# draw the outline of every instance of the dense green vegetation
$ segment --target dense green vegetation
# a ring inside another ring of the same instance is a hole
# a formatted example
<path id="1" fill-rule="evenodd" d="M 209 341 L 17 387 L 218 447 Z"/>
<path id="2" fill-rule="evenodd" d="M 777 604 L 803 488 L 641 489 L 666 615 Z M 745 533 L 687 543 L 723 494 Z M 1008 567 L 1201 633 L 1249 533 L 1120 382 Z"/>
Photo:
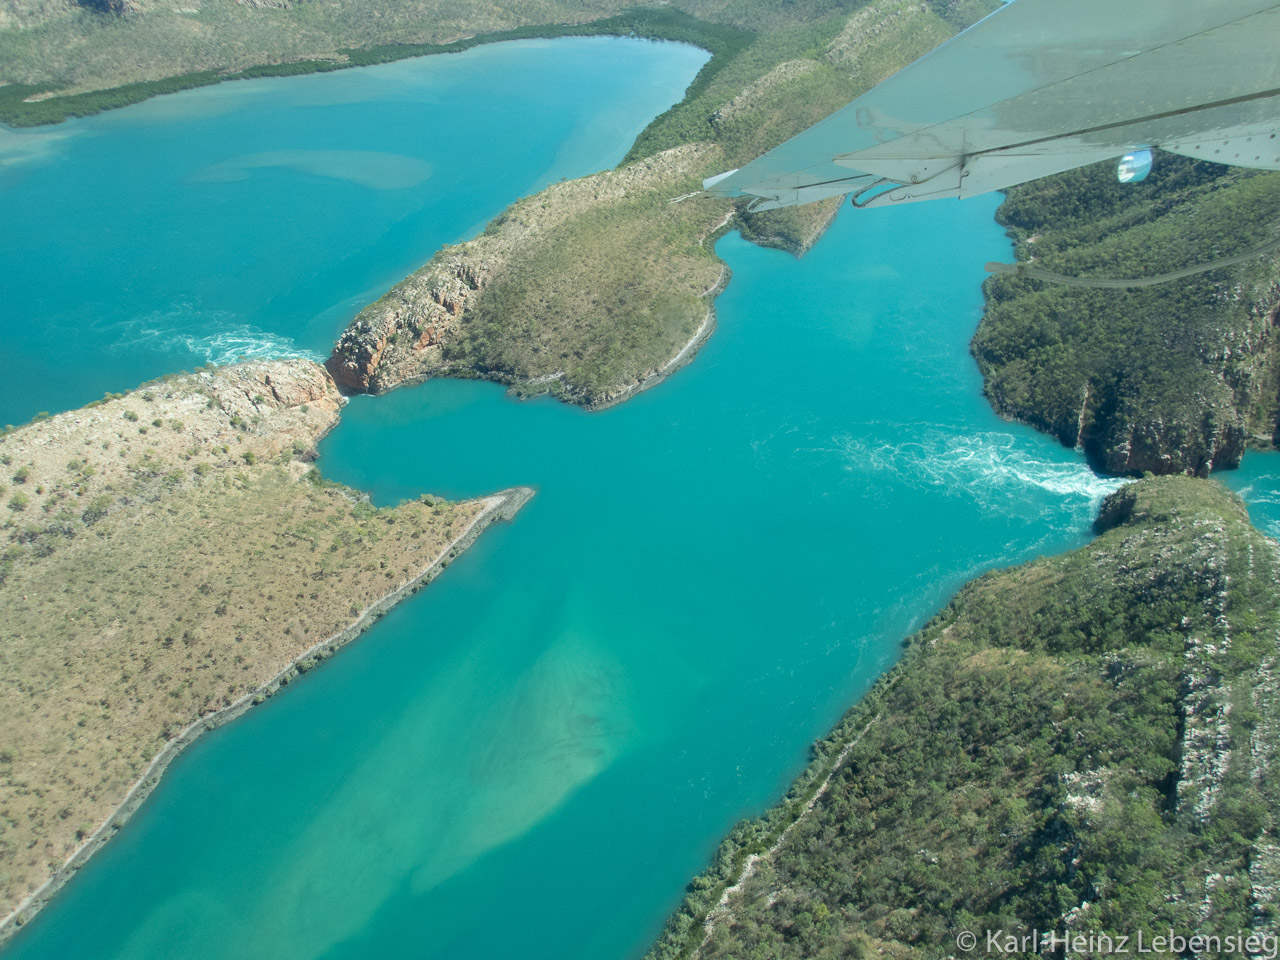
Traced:
<path id="1" fill-rule="evenodd" d="M 760 213 L 754 213 L 739 209 L 736 221 L 741 237 L 759 245 L 777 247 L 801 256 L 819 239 L 836 215 L 844 201 L 843 196 L 792 207 L 784 207 Z"/>
<path id="2" fill-rule="evenodd" d="M 778 807 L 732 831 L 707 873 L 696 879 L 651 957 L 757 958 L 955 955 L 959 932 L 992 930 L 1122 934 L 1277 929 L 1275 907 L 1251 899 L 1250 872 L 1268 890 L 1266 845 L 1275 842 L 1280 790 L 1271 762 L 1280 709 L 1271 675 L 1277 647 L 1276 549 L 1252 528 L 1240 503 L 1215 483 L 1172 477 L 1144 480 L 1114 494 L 1103 508 L 1100 536 L 1085 549 L 981 577 L 909 642 L 903 659 L 815 750 L 814 760 Z M 751 853 L 765 855 L 706 930 L 704 921 Z"/>
<path id="3" fill-rule="evenodd" d="M 196 5 L 183 0 L 120 0 L 112 13 L 91 9 L 62 0 L 8 0 L 0 6 L 0 84 L 15 83 L 74 94 L 209 71 L 231 74 L 261 65 L 304 63 L 303 69 L 314 69 L 317 61 L 344 60 L 344 50 L 368 51 L 381 47 L 402 47 L 407 55 L 421 47 L 541 25 L 576 24 L 614 15 L 633 4 L 623 0 L 378 0 L 328 0 L 324 3 L 277 0 L 270 6 L 243 3 L 239 0 L 206 0 Z"/>
<path id="4" fill-rule="evenodd" d="M 707 239 L 724 220 L 726 204 L 705 200 L 671 205 L 667 200 L 698 187 L 701 178 L 744 163 L 814 123 L 947 38 L 955 28 L 935 12 L 905 0 L 784 5 L 785 16 L 768 3 L 741 3 L 716 13 L 765 26 L 748 45 L 732 35 L 691 86 L 682 102 L 653 121 L 636 141 L 624 165 L 688 143 L 705 143 L 704 160 L 682 179 L 660 179 L 621 202 L 572 216 L 541 238 L 536 250 L 515 259 L 465 316 L 459 341 L 445 351 L 452 364 L 509 382 L 528 383 L 570 399 L 596 403 L 663 365 L 699 329 L 708 305 L 697 301 L 714 287 L 716 271 Z M 811 244 L 832 213 L 830 207 L 745 218 L 749 234 L 799 251 Z M 972 13 L 973 4 L 951 10 Z"/>
<path id="5" fill-rule="evenodd" d="M 60 122 L 71 117 L 82 117 L 140 102 L 155 96 L 208 85 L 231 78 L 210 70 L 173 77 L 124 85 L 104 90 L 64 96 L 55 96 L 26 103 L 27 98 L 48 93 L 48 88 L 41 85 L 15 84 L 0 87 L 0 121 L 14 127 L 27 127 Z"/>
<path id="6" fill-rule="evenodd" d="M 805 55 L 805 36 L 821 38 L 824 28 L 864 4 L 865 0 L 828 0 L 779 4 L 748 0 L 727 4 L 703 0 L 688 0 L 675 6 L 638 6 L 624 11 L 619 0 L 550 0 L 532 5 L 480 0 L 446 6 L 432 0 L 389 0 L 373 9 L 345 4 L 254 10 L 226 0 L 193 10 L 160 3 L 130 16 L 87 9 L 44 18 L 35 12 L 25 29 L 0 29 L 0 121 L 16 126 L 46 124 L 138 102 L 153 96 L 226 80 L 327 71 L 437 53 L 457 52 L 483 43 L 535 37 L 618 35 L 690 42 L 717 55 L 691 86 L 688 100 L 698 100 L 722 67 L 750 47 L 757 31 L 781 34 L 798 29 L 793 55 Z M 952 0 L 937 5 L 938 13 L 955 30 L 995 7 L 993 0 Z M 667 146 L 689 141 L 702 113 L 676 108 L 664 121 Z M 649 152 L 661 148 L 656 141 L 644 145 Z M 682 126 L 684 139 L 670 138 Z"/>
<path id="7" fill-rule="evenodd" d="M 740 4 L 742 20 L 762 25 L 754 43 L 732 51 L 725 64 L 703 82 L 695 81 L 682 102 L 656 119 L 637 139 L 624 163 L 685 143 L 709 141 L 722 146 L 727 166 L 739 165 L 795 135 L 941 43 L 969 19 L 998 5 L 969 2 L 936 4 L 936 11 L 904 0 L 835 0 L 822 4 L 768 4 L 757 2 Z M 866 26 L 879 29 L 858 31 L 851 41 L 839 43 L 852 14 L 866 12 Z M 773 73 L 780 65 L 802 63 L 805 68 L 780 75 Z"/>
<path id="8" fill-rule="evenodd" d="M 1110 471 L 1205 472 L 1211 466 L 1234 466 L 1247 443 L 1271 446 L 1276 429 L 1280 388 L 1272 328 L 1280 289 L 1280 260 L 1275 255 L 1147 288 L 1124 290 L 1074 288 L 1009 275 L 987 281 L 988 308 L 972 345 L 996 409 L 1054 434 L 1065 444 L 1081 443 L 1094 460 Z M 1263 174 L 1161 154 L 1148 181 L 1135 185 L 1118 184 L 1109 162 L 1014 188 L 998 214 L 1015 239 L 1017 258 L 1065 275 L 1123 278 L 1162 273 L 1227 257 L 1274 239 L 1280 216 L 1280 174 Z"/>

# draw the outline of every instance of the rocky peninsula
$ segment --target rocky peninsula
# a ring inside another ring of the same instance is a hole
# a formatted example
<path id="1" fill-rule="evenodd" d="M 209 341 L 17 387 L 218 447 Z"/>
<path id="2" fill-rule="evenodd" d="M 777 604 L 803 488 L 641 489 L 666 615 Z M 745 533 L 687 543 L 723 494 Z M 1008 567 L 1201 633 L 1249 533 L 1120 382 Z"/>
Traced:
<path id="1" fill-rule="evenodd" d="M 758 34 L 748 51 L 713 58 L 679 103 L 644 130 L 620 168 L 556 185 L 514 204 L 474 240 L 448 247 L 356 317 L 339 340 L 326 365 L 343 390 L 378 392 L 436 375 L 484 377 L 508 384 L 517 395 L 546 393 L 593 408 L 617 402 L 668 370 L 708 330 L 709 300 L 725 279 L 711 243 L 724 230 L 738 228 L 753 241 L 802 253 L 818 239 L 840 205 L 837 199 L 806 208 L 754 214 L 731 202 L 694 197 L 703 178 L 743 163 L 824 117 L 992 8 L 986 3 L 955 2 L 931 8 L 902 0 L 874 0 L 851 15 L 821 17 L 808 24 L 811 46 L 799 57 L 782 23 Z"/>
<path id="2" fill-rule="evenodd" d="M 703 328 L 721 280 L 721 265 L 711 249 L 710 238 L 728 225 L 729 203 L 672 204 L 669 199 L 694 190 L 718 149 L 704 144 L 674 148 L 621 168 L 554 185 L 513 205 L 474 240 L 444 248 L 427 264 L 357 315 L 340 339 L 326 365 L 340 387 L 357 392 L 379 392 L 435 375 L 481 376 L 506 383 L 523 393 L 545 392 L 592 407 L 607 405 L 661 372 Z M 636 218 L 644 218 L 647 232 L 631 234 Z"/>
<path id="3" fill-rule="evenodd" d="M 0 938 L 30 918 L 71 874 L 114 834 L 155 785 L 168 762 L 199 734 L 237 716 L 358 635 L 391 605 L 435 576 L 492 521 L 511 515 L 531 494 L 523 488 L 457 504 L 427 496 L 389 508 L 375 508 L 362 493 L 323 480 L 312 465 L 315 443 L 335 425 L 345 401 L 322 366 L 307 360 L 246 363 L 177 375 L 11 431 L 0 439 L 4 517 L 0 530 L 0 663 L 0 912 Z"/>

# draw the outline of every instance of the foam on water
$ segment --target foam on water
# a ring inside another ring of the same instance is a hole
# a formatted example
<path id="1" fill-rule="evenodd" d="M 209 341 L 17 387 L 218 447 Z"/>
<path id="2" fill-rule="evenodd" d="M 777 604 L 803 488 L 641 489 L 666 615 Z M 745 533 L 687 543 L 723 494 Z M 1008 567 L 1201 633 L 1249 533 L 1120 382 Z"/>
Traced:
<path id="1" fill-rule="evenodd" d="M 276 358 L 308 358 L 318 362 L 324 359 L 323 355 L 298 347 L 292 339 L 267 332 L 245 325 L 240 325 L 228 331 L 202 336 L 175 334 L 172 342 L 181 345 L 191 353 L 204 357 L 207 362 L 222 364 L 245 360 Z"/>
<path id="2" fill-rule="evenodd" d="M 290 337 L 268 331 L 239 321 L 232 315 L 220 311 L 203 312 L 188 303 L 162 312 L 156 312 L 115 325 L 119 330 L 119 338 L 107 348 L 115 352 L 132 351 L 142 347 L 158 351 L 185 351 L 206 363 L 223 364 L 246 360 L 304 358 L 321 361 L 325 358 L 316 352 L 302 348 Z"/>
<path id="3" fill-rule="evenodd" d="M 1030 492 L 1039 491 L 1079 502 L 1079 506 L 1093 512 L 1105 497 L 1127 483 L 1125 479 L 1099 476 L 1080 460 L 1052 460 L 1042 455 L 1037 447 L 1026 444 L 1026 437 L 1004 432 L 966 433 L 934 423 L 892 425 L 892 429 L 870 429 L 864 437 L 847 434 L 832 438 L 836 448 L 847 460 L 846 470 L 853 474 L 892 473 L 900 482 L 957 491 L 989 511 L 1005 511 L 1014 502 L 1025 501 Z M 875 438 L 889 434 L 915 436 L 919 438 L 890 444 Z"/>

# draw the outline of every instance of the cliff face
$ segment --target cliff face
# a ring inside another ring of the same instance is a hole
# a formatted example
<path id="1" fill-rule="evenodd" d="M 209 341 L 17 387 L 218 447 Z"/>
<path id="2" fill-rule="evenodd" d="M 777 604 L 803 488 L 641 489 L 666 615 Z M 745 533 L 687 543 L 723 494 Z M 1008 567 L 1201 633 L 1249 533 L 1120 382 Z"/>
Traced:
<path id="1" fill-rule="evenodd" d="M 441 368 L 444 343 L 456 335 L 466 304 L 484 285 L 495 265 L 483 259 L 483 245 L 474 243 L 446 249 L 421 270 L 401 282 L 379 301 L 362 311 L 341 335 L 325 365 L 339 387 L 350 392 L 382 392 L 408 380 L 421 379 Z"/>
<path id="2" fill-rule="evenodd" d="M 692 190 L 717 153 L 707 144 L 674 148 L 626 167 L 555 185 L 512 206 L 477 239 L 443 249 L 429 263 L 358 314 L 340 338 L 325 365 L 340 387 L 351 392 L 381 392 L 440 373 L 490 378 L 525 392 L 549 392 L 586 404 L 600 404 L 633 389 L 676 357 L 705 321 L 720 270 L 705 238 L 728 221 L 729 203 L 670 204 L 669 199 Z"/>
<path id="3" fill-rule="evenodd" d="M 970 584 L 909 643 L 903 659 L 816 749 L 813 763 L 774 810 L 735 829 L 672 919 L 650 960 L 697 957 L 931 957 L 953 954 L 961 930 L 975 933 L 979 953 L 989 931 L 1122 936 L 1242 931 L 1275 936 L 1280 922 L 1275 903 L 1280 797 L 1273 775 L 1280 707 L 1275 671 L 1280 648 L 1277 545 L 1252 529 L 1241 503 L 1213 482 L 1166 476 L 1134 483 L 1108 498 L 1099 519 L 1099 538 L 1077 551 L 987 575 Z"/>
<path id="4" fill-rule="evenodd" d="M 1280 408 L 1280 345 L 1275 328 L 1280 304 L 1280 261 L 1273 252 L 1245 263 L 1146 288 L 1123 290 L 1075 288 L 1007 275 L 986 282 L 987 309 L 973 341 L 973 352 L 985 379 L 985 392 L 999 413 L 1051 432 L 1067 445 L 1080 445 L 1099 467 L 1113 473 L 1206 474 L 1215 467 L 1235 467 L 1247 446 L 1272 447 Z M 999 215 L 1014 237 L 1018 259 L 1069 276 L 1121 278 L 1158 274 L 1227 257 L 1268 242 L 1280 220 L 1280 175 L 1247 173 L 1162 154 L 1148 183 L 1119 185 L 1109 163 L 1012 189 Z"/>

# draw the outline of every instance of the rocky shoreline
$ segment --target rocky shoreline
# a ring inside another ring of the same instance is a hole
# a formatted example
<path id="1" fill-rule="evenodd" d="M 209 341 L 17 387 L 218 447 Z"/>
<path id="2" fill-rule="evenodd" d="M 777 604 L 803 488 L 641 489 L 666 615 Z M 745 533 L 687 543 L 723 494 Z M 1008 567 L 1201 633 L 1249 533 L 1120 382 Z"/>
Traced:
<path id="1" fill-rule="evenodd" d="M 693 336 L 670 361 L 660 368 L 644 375 L 634 383 L 622 387 L 619 392 L 598 402 L 584 405 L 590 410 L 603 410 L 621 403 L 641 392 L 657 385 L 692 361 L 714 332 L 716 325 L 714 299 L 727 285 L 731 276 L 728 266 L 723 266 L 719 280 L 704 294 L 712 299 L 703 322 Z"/>
<path id="2" fill-rule="evenodd" d="M 983 377 L 986 397 L 999 415 L 1023 422 L 1083 450 L 1097 470 L 1124 475 L 1185 473 L 1206 478 L 1213 470 L 1237 467 L 1246 449 L 1274 449 L 1280 430 L 1280 258 L 1270 251 L 1235 264 L 1231 257 L 1272 238 L 1280 206 L 1280 175 L 1229 168 L 1162 154 L 1154 175 L 1138 189 L 1124 189 L 1106 164 L 1063 173 L 1011 189 L 996 215 L 1014 240 L 1016 259 L 1068 277 L 1112 279 L 1159 275 L 1172 266 L 1226 264 L 1199 274 L 1142 288 L 1094 289 L 1003 275 L 985 281 L 986 308 L 970 347 Z"/>
<path id="3" fill-rule="evenodd" d="M 444 247 L 427 263 L 358 314 L 339 337 L 325 367 L 345 392 L 378 394 L 436 376 L 482 378 L 505 384 L 521 395 L 546 392 L 592 409 L 606 406 L 634 393 L 638 385 L 665 371 L 690 338 L 685 332 L 663 357 L 662 334 L 602 358 L 612 371 L 603 378 L 583 376 L 602 340 L 615 330 L 622 339 L 634 339 L 627 324 L 668 310 L 673 292 L 681 301 L 676 311 L 696 340 L 706 326 L 701 302 L 722 290 L 725 275 L 708 244 L 733 222 L 734 209 L 724 202 L 704 202 L 699 206 L 669 203 L 672 196 L 686 191 L 716 154 L 706 143 L 673 148 L 621 168 L 558 184 L 512 205 L 473 240 Z M 636 316 L 610 319 L 617 304 L 603 292 L 610 280 L 577 264 L 579 279 L 591 272 L 594 289 L 566 286 L 557 275 L 566 268 L 560 258 L 543 266 L 539 260 L 557 247 L 582 245 L 585 257 L 606 241 L 594 235 L 605 227 L 582 227 L 583 222 L 623 215 L 637 204 L 670 207 L 698 233 L 679 260 L 664 249 L 663 259 L 649 263 L 609 261 L 621 272 L 619 297 Z M 537 343 L 521 335 L 511 316 L 526 324 L 525 309 L 536 311 L 535 324 L 549 329 Z M 496 334 L 491 329 L 498 319 L 503 330 Z"/>

